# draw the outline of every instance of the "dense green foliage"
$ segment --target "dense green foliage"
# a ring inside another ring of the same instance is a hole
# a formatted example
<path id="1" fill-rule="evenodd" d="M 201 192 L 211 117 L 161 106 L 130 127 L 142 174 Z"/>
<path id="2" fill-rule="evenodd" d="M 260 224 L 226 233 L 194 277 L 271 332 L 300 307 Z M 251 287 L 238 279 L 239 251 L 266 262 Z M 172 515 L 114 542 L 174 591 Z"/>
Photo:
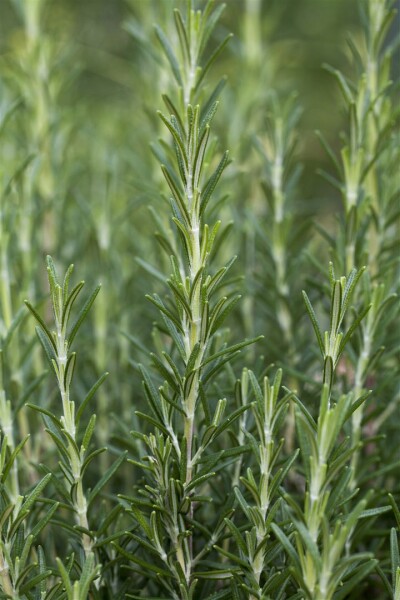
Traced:
<path id="1" fill-rule="evenodd" d="M 327 600 L 400 597 L 399 312 L 399 179 L 398 17 L 390 0 L 315 1 L 311 0 L 231 0 L 227 1 L 107 0 L 1 0 L 0 33 L 0 598 L 16 600 L 90 600 L 134 598 L 175 599 Z M 76 281 L 72 263 L 88 283 Z"/>

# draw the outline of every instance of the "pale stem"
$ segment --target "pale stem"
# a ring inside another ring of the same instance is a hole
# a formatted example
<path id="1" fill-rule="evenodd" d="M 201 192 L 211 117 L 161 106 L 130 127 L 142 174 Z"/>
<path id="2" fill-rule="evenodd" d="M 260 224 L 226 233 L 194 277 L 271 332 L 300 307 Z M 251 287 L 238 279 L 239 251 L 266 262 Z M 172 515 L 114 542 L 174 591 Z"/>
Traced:
<path id="1" fill-rule="evenodd" d="M 187 460 L 186 485 L 191 481 L 193 468 L 192 461 L 192 448 L 194 429 L 194 422 L 195 408 L 198 394 L 199 378 L 198 372 L 196 371 L 191 387 L 189 395 L 185 400 L 186 416 L 185 415 L 184 433 L 187 443 Z M 195 346 L 200 340 L 201 323 L 200 304 L 200 286 L 197 286 L 197 290 L 193 297 L 191 306 L 192 312 L 192 318 L 188 328 L 188 349 L 187 360 Z M 195 215 L 193 215 L 192 226 L 190 233 L 192 253 L 190 259 L 191 280 L 193 281 L 201 266 L 200 243 L 200 229 L 199 224 Z"/>
<path id="2" fill-rule="evenodd" d="M 196 36 L 192 34 L 191 37 L 190 52 L 189 71 L 187 81 L 184 90 L 184 101 L 186 107 L 189 103 L 190 105 L 191 97 L 191 93 L 195 83 L 196 73 L 197 51 Z M 194 16 L 192 13 L 192 20 Z"/>
<path id="3" fill-rule="evenodd" d="M 312 538 L 315 543 L 318 539 L 319 531 L 321 522 L 321 518 L 319 508 L 321 501 L 321 490 L 325 479 L 323 465 L 321 462 L 317 462 L 315 469 L 311 469 L 311 476 L 309 496 L 309 509 L 306 515 L 306 522 Z"/>
<path id="4" fill-rule="evenodd" d="M 9 567 L 1 549 L 0 550 L 0 576 L 1 584 L 5 593 L 10 597 L 17 600 L 16 592 L 12 584 L 9 573 Z"/>
<path id="5" fill-rule="evenodd" d="M 366 330 L 363 337 L 361 353 L 358 359 L 356 370 L 354 388 L 354 397 L 356 401 L 360 397 L 363 387 L 365 370 L 368 363 L 371 350 L 372 339 L 369 331 Z M 360 405 L 353 413 L 352 418 L 352 437 L 353 445 L 357 445 L 360 440 L 361 434 L 361 424 L 364 410 L 364 406 Z M 351 460 L 352 473 L 350 483 L 350 489 L 355 489 L 357 482 L 355 477 L 357 470 L 360 453 L 359 449 L 356 449 L 353 454 Z"/>
<path id="6" fill-rule="evenodd" d="M 61 420 L 62 424 L 66 431 L 76 442 L 75 407 L 74 403 L 70 399 L 70 391 L 68 386 L 64 384 L 64 377 L 65 367 L 67 360 L 67 348 L 63 334 L 58 327 L 57 344 L 57 348 L 58 352 L 57 361 L 59 372 L 58 380 L 60 393 L 62 401 L 63 413 Z M 81 472 L 82 468 L 82 458 L 77 455 L 69 440 L 68 445 L 68 454 L 70 466 L 76 487 L 76 499 L 74 506 L 76 512 L 78 524 L 85 529 L 89 530 L 87 515 L 87 501 L 83 491 Z M 82 545 L 86 558 L 92 550 L 92 540 L 87 534 L 82 533 Z"/>
<path id="7" fill-rule="evenodd" d="M 77 482 L 76 510 L 78 518 L 78 522 L 80 526 L 88 530 L 89 530 L 87 515 L 87 501 L 83 491 L 82 480 L 80 476 Z M 82 544 L 86 558 L 92 550 L 92 541 L 90 536 L 85 533 L 82 536 Z"/>
<path id="8" fill-rule="evenodd" d="M 12 320 L 12 311 L 11 294 L 9 273 L 6 255 L 6 251 L 4 248 L 1 254 L 1 294 L 2 310 L 3 320 L 6 333 L 11 326 Z"/>

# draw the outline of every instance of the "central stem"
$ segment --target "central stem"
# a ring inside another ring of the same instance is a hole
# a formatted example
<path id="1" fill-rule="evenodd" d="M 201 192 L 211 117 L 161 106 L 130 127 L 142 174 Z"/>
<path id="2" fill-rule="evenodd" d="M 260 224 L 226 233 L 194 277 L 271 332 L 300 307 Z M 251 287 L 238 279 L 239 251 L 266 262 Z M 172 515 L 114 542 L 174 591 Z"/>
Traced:
<path id="1" fill-rule="evenodd" d="M 82 479 L 80 476 L 77 485 L 77 489 L 76 510 L 77 512 L 79 525 L 83 528 L 87 530 L 89 529 L 88 521 L 87 516 L 87 501 L 83 491 Z M 82 544 L 84 551 L 86 558 L 92 550 L 92 541 L 89 535 L 83 532 L 82 539 Z"/>
<path id="2" fill-rule="evenodd" d="M 195 419 L 194 418 L 199 385 L 199 375 L 198 370 L 196 370 L 187 398 L 185 398 L 185 405 L 186 413 L 184 427 L 184 434 L 187 445 L 187 452 L 186 485 L 191 481 L 193 469 L 192 460 L 192 449 Z M 196 290 L 192 297 L 191 306 L 192 318 L 189 324 L 188 331 L 187 362 L 196 344 L 200 342 L 201 322 L 200 294 L 201 286 L 197 285 Z M 193 214 L 190 235 L 191 244 L 190 251 L 190 276 L 192 285 L 201 266 L 200 235 L 200 229 L 197 215 Z"/>
<path id="3" fill-rule="evenodd" d="M 194 283 L 202 265 L 201 258 L 200 219 L 195 206 L 194 197 L 197 192 L 193 189 L 192 164 L 189 164 L 186 190 L 188 208 L 191 213 L 191 220 L 189 232 L 190 240 L 189 250 L 190 272 L 190 284 L 196 286 L 190 302 L 191 317 L 186 326 L 186 365 L 193 351 L 197 344 L 201 343 L 202 320 L 201 315 L 201 282 Z M 184 421 L 184 437 L 186 441 L 186 466 L 185 487 L 191 482 L 193 475 L 193 442 L 195 426 L 195 412 L 199 389 L 199 367 L 201 363 L 203 351 L 200 349 L 194 368 L 193 378 L 184 401 L 185 414 Z M 190 537 L 188 546 L 190 556 L 184 571 L 188 585 L 191 577 L 193 557 L 192 539 Z M 193 519 L 193 506 L 190 502 L 189 517 Z"/>

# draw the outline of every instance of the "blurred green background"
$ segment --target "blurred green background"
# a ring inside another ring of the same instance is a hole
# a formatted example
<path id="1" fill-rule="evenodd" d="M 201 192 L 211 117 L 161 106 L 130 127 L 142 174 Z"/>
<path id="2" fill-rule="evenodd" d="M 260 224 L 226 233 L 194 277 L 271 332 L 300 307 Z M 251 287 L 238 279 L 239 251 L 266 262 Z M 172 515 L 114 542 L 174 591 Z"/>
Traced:
<path id="1" fill-rule="evenodd" d="M 184 7 L 184 2 L 158 0 L 0 0 L 0 107 L 16 102 L 19 106 L 7 125 L 0 150 L 0 175 L 4 187 L 14 172 L 28 160 L 7 201 L 5 226 L 10 236 L 9 259 L 15 307 L 19 307 L 26 296 L 39 298 L 45 295 L 44 256 L 49 252 L 62 267 L 74 261 L 80 277 L 92 284 L 101 281 L 104 287 L 95 306 L 89 335 L 80 348 L 94 371 L 85 369 L 84 380 L 106 369 L 118 374 L 108 386 L 126 385 L 126 391 L 114 390 L 113 397 L 123 398 L 127 416 L 132 414 L 131 361 L 144 360 L 139 344 L 148 339 L 156 313 L 143 297 L 161 285 L 135 261 L 135 256 L 143 257 L 164 273 L 169 273 L 168 260 L 164 259 L 153 237 L 154 220 L 148 208 L 151 204 L 168 226 L 168 207 L 163 198 L 167 191 L 149 144 L 164 134 L 155 110 L 164 108 L 160 95 L 171 88 L 171 80 L 152 27 L 156 21 L 173 36 L 172 7 Z M 228 0 L 212 44 L 231 32 L 235 35 L 212 71 L 214 86 L 222 74 L 228 76 L 214 128 L 220 149 L 229 148 L 233 161 L 220 186 L 231 198 L 222 210 L 222 218 L 237 222 L 224 250 L 227 257 L 238 254 L 236 273 L 245 277 L 240 286 L 252 294 L 254 230 L 251 218 L 267 218 L 267 205 L 261 186 L 264 164 L 255 148 L 255 139 L 265 134 L 268 99 L 273 91 L 283 100 L 295 93 L 302 112 L 298 127 L 296 162 L 303 166 L 295 192 L 295 210 L 299 219 L 311 217 L 329 229 L 341 205 L 339 193 L 316 173 L 320 169 L 331 170 L 331 165 L 314 132 L 320 129 L 337 153 L 341 147 L 339 132 L 347 127 L 340 90 L 334 78 L 322 67 L 325 62 L 351 76 L 356 71 L 345 39 L 359 40 L 362 35 L 362 4 L 355 0 Z M 234 340 L 249 334 L 267 333 L 262 310 L 255 300 L 255 307 L 244 302 L 232 322 Z M 312 229 L 303 245 L 319 246 L 321 236 Z M 134 349 L 121 334 L 122 329 L 137 338 Z M 249 310 L 254 317 L 249 326 Z"/>

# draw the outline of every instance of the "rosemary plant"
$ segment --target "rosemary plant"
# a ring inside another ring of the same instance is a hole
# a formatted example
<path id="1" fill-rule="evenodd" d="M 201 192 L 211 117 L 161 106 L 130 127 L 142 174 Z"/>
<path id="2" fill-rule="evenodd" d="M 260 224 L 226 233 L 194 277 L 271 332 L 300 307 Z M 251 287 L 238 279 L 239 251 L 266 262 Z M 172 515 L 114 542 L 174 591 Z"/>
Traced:
<path id="1" fill-rule="evenodd" d="M 331 289 L 330 330 L 322 336 L 315 314 L 306 293 L 304 297 L 324 362 L 321 397 L 318 419 L 316 423 L 307 411 L 297 411 L 296 422 L 307 482 L 304 511 L 299 511 L 296 505 L 286 496 L 290 505 L 295 511 L 293 518 L 297 551 L 296 564 L 296 575 L 299 584 L 309 598 L 331 599 L 341 586 L 341 594 L 349 592 L 376 564 L 369 554 L 352 554 L 342 558 L 345 548 L 350 548 L 350 540 L 357 522 L 366 505 L 366 499 L 360 500 L 346 516 L 344 521 L 337 520 L 335 512 L 346 497 L 352 470 L 346 467 L 355 447 L 347 448 L 346 440 L 339 446 L 337 440 L 344 425 L 355 409 L 365 401 L 365 395 L 354 399 L 352 391 L 342 394 L 333 405 L 332 396 L 335 371 L 341 354 L 356 329 L 370 308 L 366 307 L 359 312 L 346 332 L 341 331 L 342 323 L 363 270 L 353 271 L 346 277 L 335 279 L 334 272 L 331 268 Z M 292 549 L 289 540 L 285 539 L 289 553 Z M 333 487 L 331 482 L 336 476 L 340 478 Z M 330 525 L 331 518 L 334 524 Z"/>
<path id="2" fill-rule="evenodd" d="M 354 379 L 354 396 L 356 400 L 365 390 L 367 378 L 378 388 L 389 385 L 388 396 L 393 399 L 383 410 L 381 422 L 396 410 L 397 401 L 395 390 L 399 380 L 396 376 L 390 384 L 385 374 L 381 380 L 379 364 L 386 351 L 388 363 L 396 343 L 391 337 L 387 329 L 395 324 L 399 311 L 397 274 L 398 270 L 398 258 L 394 257 L 390 249 L 396 247 L 398 236 L 396 221 L 398 198 L 398 182 L 395 175 L 394 164 L 398 162 L 398 146 L 395 126 L 398 121 L 398 115 L 393 106 L 393 87 L 390 79 L 394 45 L 386 41 L 387 35 L 396 13 L 391 2 L 381 0 L 371 1 L 363 3 L 365 25 L 362 43 L 357 44 L 349 39 L 349 45 L 356 68 L 356 79 L 351 81 L 337 70 L 327 67 L 337 78 L 344 98 L 349 127 L 339 161 L 320 133 L 320 138 L 334 164 L 338 178 L 328 177 L 340 190 L 343 202 L 344 214 L 340 223 L 336 242 L 332 241 L 335 259 L 340 268 L 358 268 L 363 264 L 368 265 L 368 272 L 363 288 L 359 291 L 360 301 L 371 305 L 371 309 L 361 328 L 361 334 L 352 355 L 348 380 Z M 364 415 L 364 404 L 354 411 L 352 418 L 352 435 L 354 444 L 359 445 Z M 353 454 L 353 488 L 357 486 L 357 466 L 360 450 Z"/>
<path id="3" fill-rule="evenodd" d="M 28 419 L 23 409 L 24 404 L 37 389 L 43 379 L 43 375 L 33 376 L 26 383 L 24 376 L 27 360 L 22 351 L 20 331 L 24 318 L 14 287 L 14 269 L 18 263 L 19 253 L 10 252 L 16 242 L 12 226 L 15 216 L 12 203 L 14 188 L 18 184 L 27 162 L 17 167 L 14 161 L 15 155 L 11 151 L 11 159 L 8 164 L 13 168 L 7 173 L 2 170 L 2 188 L 0 196 L 0 246 L 1 266 L 0 289 L 0 457 L 0 491 L 1 521 L 0 544 L 0 597 L 16 599 L 25 598 L 37 588 L 43 589 L 44 581 L 51 573 L 43 561 L 43 550 L 40 546 L 40 536 L 55 513 L 58 504 L 50 499 L 43 498 L 42 494 L 52 476 L 46 473 L 42 477 L 32 476 L 28 462 L 32 457 Z M 21 103 L 9 101 L 10 96 L 3 98 L 0 130 L 2 142 L 6 146 L 7 131 Z"/>
<path id="4" fill-rule="evenodd" d="M 398 409 L 399 403 L 398 303 L 399 155 L 397 64 L 396 12 L 392 0 L 356 0 L 352 3 L 239 0 L 223 5 L 212 0 L 80 2 L 39 0 L 2 0 L 0 32 L 0 600 L 98 600 L 140 598 L 188 600 L 348 600 L 400 598 Z M 49 252 L 62 264 L 78 263 L 93 291 L 81 305 L 83 281 L 74 285 L 72 265 L 60 280 L 51 257 L 47 259 L 47 282 L 40 264 Z M 165 109 L 155 114 L 154 98 L 161 96 Z M 342 45 L 345 30 L 349 32 L 347 54 Z M 326 179 L 315 177 L 317 164 Z"/>
<path id="5" fill-rule="evenodd" d="M 304 244 L 304 240 L 309 223 L 307 216 L 303 214 L 300 219 L 300 210 L 296 208 L 295 193 L 301 171 L 300 165 L 296 163 L 297 127 L 301 112 L 295 97 L 291 96 L 282 104 L 275 95 L 271 95 L 267 134 L 258 140 L 258 147 L 264 162 L 265 177 L 263 183 L 263 187 L 268 203 L 268 210 L 265 220 L 265 226 L 258 231 L 261 241 L 260 253 L 266 254 L 265 266 L 259 267 L 256 276 L 260 278 L 259 294 L 261 298 L 260 307 L 266 314 L 265 323 L 268 331 L 270 360 L 279 359 L 274 348 L 281 350 L 283 339 L 287 366 L 296 367 L 298 362 L 297 351 L 292 333 L 294 324 L 299 318 L 299 303 L 295 301 L 300 290 L 294 287 L 293 273 L 301 266 L 302 250 L 300 243 Z"/>
<path id="6" fill-rule="evenodd" d="M 282 371 L 278 370 L 272 383 L 265 375 L 262 390 L 253 372 L 243 371 L 240 389 L 247 398 L 247 389 L 250 381 L 256 399 L 252 406 L 256 428 L 254 436 L 247 427 L 244 431 L 255 457 L 259 473 L 255 476 L 253 469 L 249 466 L 246 471 L 246 477 L 241 477 L 240 481 L 251 496 L 251 501 L 247 500 L 239 487 L 235 487 L 235 494 L 240 508 L 243 512 L 251 529 L 245 531 L 245 536 L 232 519 L 227 519 L 226 523 L 239 552 L 237 556 L 223 548 L 219 548 L 220 553 L 234 562 L 239 568 L 234 574 L 237 580 L 235 588 L 237 596 L 240 592 L 253 600 L 266 597 L 282 597 L 290 576 L 288 568 L 280 570 L 275 563 L 279 547 L 279 540 L 271 541 L 272 526 L 280 514 L 281 502 L 278 491 L 297 456 L 297 451 L 293 453 L 273 472 L 275 465 L 280 462 L 280 454 L 284 440 L 278 439 L 277 435 L 285 417 L 289 405 L 290 391 L 278 399 L 282 377 Z"/>
<path id="7" fill-rule="evenodd" d="M 77 409 L 75 401 L 71 399 L 71 387 L 76 361 L 76 353 L 71 351 L 71 346 L 101 287 L 96 287 L 84 304 L 72 325 L 70 325 L 71 311 L 84 285 L 83 280 L 70 289 L 70 280 L 74 265 L 69 266 L 61 285 L 59 282 L 53 260 L 47 257 L 47 269 L 55 326 L 55 330 L 51 331 L 32 305 L 26 300 L 26 305 L 38 323 L 37 334 L 51 367 L 55 374 L 61 400 L 62 414 L 60 419 L 45 408 L 33 405 L 30 407 L 42 414 L 46 430 L 51 437 L 60 455 L 59 464 L 62 476 L 57 478 L 57 491 L 74 515 L 76 523 L 75 528 L 66 523 L 66 529 L 80 541 L 77 550 L 79 578 L 71 581 L 71 570 L 75 567 L 73 553 L 66 568 L 61 559 L 56 559 L 68 600 L 83 600 L 90 596 L 89 592 L 93 582 L 99 577 L 100 569 L 94 547 L 101 548 L 101 544 L 97 544 L 97 532 L 91 530 L 89 523 L 89 510 L 93 502 L 124 459 L 124 455 L 120 456 L 90 491 L 85 491 L 83 480 L 85 473 L 95 457 L 106 449 L 101 447 L 90 452 L 90 445 L 95 428 L 96 414 L 92 415 L 85 427 L 81 439 L 79 431 L 82 415 L 86 407 L 108 374 L 106 373 L 96 382 Z M 49 470 L 48 477 L 52 476 Z"/>
<path id="8" fill-rule="evenodd" d="M 161 243 L 171 256 L 172 273 L 167 282 L 171 295 L 165 298 L 156 295 L 147 297 L 160 311 L 162 318 L 159 330 L 170 337 L 171 343 L 164 345 L 160 337 L 161 355 L 152 354 L 153 363 L 164 381 L 157 386 L 145 368 L 141 367 L 146 394 L 152 414 L 138 413 L 155 428 L 154 433 L 139 436 L 148 452 L 144 466 L 147 486 L 137 489 L 147 500 L 124 497 L 124 502 L 141 529 L 141 536 L 132 532 L 129 550 L 120 548 L 121 552 L 136 565 L 163 574 L 159 584 L 175 598 L 193 598 L 198 589 L 208 589 L 198 580 L 224 577 L 224 569 L 209 568 L 204 560 L 224 529 L 224 521 L 219 518 L 211 531 L 206 533 L 198 521 L 206 503 L 212 501 L 209 491 L 209 480 L 216 477 L 224 452 L 217 459 L 207 454 L 214 442 L 247 407 L 241 407 L 229 416 L 224 417 L 227 401 L 224 397 L 215 404 L 207 389 L 227 362 L 254 339 L 229 346 L 224 339 L 222 324 L 237 302 L 238 296 L 222 296 L 220 290 L 223 279 L 233 261 L 219 268 L 212 267 L 214 244 L 221 225 L 218 221 L 211 227 L 205 222 L 208 204 L 214 197 L 216 185 L 228 162 L 226 151 L 209 175 L 205 165 L 215 161 L 208 147 L 211 123 L 217 109 L 219 84 L 208 100 L 194 105 L 202 90 L 205 76 L 212 63 L 229 39 L 225 38 L 209 58 L 204 58 L 208 40 L 222 10 L 209 1 L 203 12 L 194 10 L 189 3 L 186 21 L 178 10 L 173 13 L 179 42 L 179 56 L 158 27 L 156 33 L 168 59 L 178 87 L 177 103 L 163 96 L 171 118 L 158 113 L 172 136 L 175 158 L 170 152 L 164 151 L 162 170 L 171 192 L 172 219 L 178 234 L 175 247 L 160 233 Z M 153 568 L 147 557 L 149 552 L 161 563 Z M 135 548 L 145 553 L 143 559 L 134 553 Z"/>
<path id="9" fill-rule="evenodd" d="M 58 503 L 45 501 L 42 495 L 51 478 L 51 474 L 46 475 L 24 492 L 21 489 L 17 464 L 22 450 L 27 441 L 27 437 L 17 445 L 14 440 L 10 400 L 7 399 L 2 375 L 4 371 L 2 356 L 5 348 L 4 344 L 0 354 L 0 395 L 1 441 L 0 465 L 1 479 L 1 517 L 2 527 L 0 541 L 0 589 L 1 597 L 14 599 L 27 598 L 27 594 L 37 586 L 43 589 L 43 582 L 51 573 L 42 560 L 43 551 L 38 544 L 40 534 L 49 522 L 58 507 Z M 32 553 L 39 557 L 39 565 L 32 562 Z"/>

